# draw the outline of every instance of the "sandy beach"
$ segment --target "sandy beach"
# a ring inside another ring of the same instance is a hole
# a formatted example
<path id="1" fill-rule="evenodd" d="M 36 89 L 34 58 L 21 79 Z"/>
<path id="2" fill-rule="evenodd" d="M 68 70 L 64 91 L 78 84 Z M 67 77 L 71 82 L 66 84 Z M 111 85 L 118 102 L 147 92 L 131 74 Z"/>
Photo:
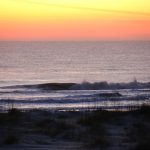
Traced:
<path id="1" fill-rule="evenodd" d="M 0 150 L 27 150 L 31 149 L 36 150 L 86 150 L 92 149 L 93 150 L 101 149 L 112 150 L 148 150 L 150 145 L 149 146 L 150 132 L 150 110 L 149 106 L 142 106 L 141 109 L 122 112 L 118 111 L 107 111 L 103 110 L 91 111 L 84 111 L 80 112 L 74 111 L 68 111 L 64 112 L 58 111 L 50 112 L 52 111 L 32 110 L 24 112 L 18 110 L 14 108 L 10 110 L 6 113 L 0 113 Z"/>

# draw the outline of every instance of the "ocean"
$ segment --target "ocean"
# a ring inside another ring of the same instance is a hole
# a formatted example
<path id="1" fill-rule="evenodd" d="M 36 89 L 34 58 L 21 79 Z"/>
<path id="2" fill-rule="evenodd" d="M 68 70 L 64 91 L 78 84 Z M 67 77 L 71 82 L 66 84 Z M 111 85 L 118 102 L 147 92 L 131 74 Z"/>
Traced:
<path id="1" fill-rule="evenodd" d="M 82 109 L 101 107 L 105 109 L 110 109 L 116 107 L 118 108 L 148 104 L 150 100 L 150 41 L 85 41 L 79 42 L 75 41 L 69 42 L 66 41 L 62 42 L 54 41 L 56 42 L 36 42 L 0 42 L 0 43 L 0 109 L 3 110 L 12 107 L 23 109 Z M 50 83 L 61 83 L 55 85 Z M 70 83 L 69 85 L 64 83 Z"/>

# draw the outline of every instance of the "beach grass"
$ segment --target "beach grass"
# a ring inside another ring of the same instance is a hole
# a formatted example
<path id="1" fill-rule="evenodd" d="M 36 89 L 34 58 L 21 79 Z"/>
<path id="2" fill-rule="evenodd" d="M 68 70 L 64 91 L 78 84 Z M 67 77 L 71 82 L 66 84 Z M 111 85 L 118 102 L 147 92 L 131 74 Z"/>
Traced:
<path id="1" fill-rule="evenodd" d="M 56 146 L 59 141 L 76 142 L 81 144 L 83 149 L 90 149 L 94 150 L 99 149 L 118 149 L 116 148 L 122 149 L 126 146 L 130 150 L 140 150 L 143 148 L 146 150 L 150 147 L 149 141 L 150 139 L 150 106 L 143 106 L 139 109 L 130 111 L 112 111 L 100 110 L 79 112 L 75 111 L 57 111 L 53 112 L 49 111 L 39 110 L 23 111 L 13 108 L 7 112 L 0 113 L 0 133 L 1 131 L 0 144 L 2 146 L 7 147 L 7 145 L 23 145 L 25 144 L 29 146 L 33 144 L 41 145 L 45 144 L 51 147 L 51 142 L 55 141 Z M 32 140 L 29 138 L 34 137 Z"/>

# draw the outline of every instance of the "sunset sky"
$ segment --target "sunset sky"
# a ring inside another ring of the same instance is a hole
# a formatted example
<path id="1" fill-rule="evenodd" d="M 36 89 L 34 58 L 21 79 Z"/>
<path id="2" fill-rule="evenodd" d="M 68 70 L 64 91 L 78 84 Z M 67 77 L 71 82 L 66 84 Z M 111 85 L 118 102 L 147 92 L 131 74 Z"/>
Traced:
<path id="1" fill-rule="evenodd" d="M 150 40 L 150 0 L 0 0 L 0 40 Z"/>

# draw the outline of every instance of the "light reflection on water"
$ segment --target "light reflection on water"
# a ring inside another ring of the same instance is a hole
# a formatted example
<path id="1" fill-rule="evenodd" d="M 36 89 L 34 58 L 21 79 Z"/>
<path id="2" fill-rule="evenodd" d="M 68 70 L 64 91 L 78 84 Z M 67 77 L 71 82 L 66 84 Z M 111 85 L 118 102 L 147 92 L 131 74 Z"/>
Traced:
<path id="1" fill-rule="evenodd" d="M 105 42 L 97 42 L 0 42 L 0 84 L 2 85 L 31 84 L 59 82 L 69 82 L 80 83 L 85 80 L 91 82 L 101 81 L 116 82 L 130 82 L 136 77 L 138 81 L 145 82 L 149 82 L 150 66 L 150 42 L 134 41 L 127 41 L 113 42 L 109 41 Z"/>
<path id="2" fill-rule="evenodd" d="M 128 109 L 133 107 L 134 108 L 138 108 L 139 106 L 146 105 L 150 105 L 150 104 L 149 100 L 141 101 L 134 101 L 130 100 L 132 101 L 104 101 L 106 102 L 87 103 L 85 102 L 77 104 L 46 104 L 20 104 L 14 105 L 14 108 L 16 108 L 24 110 L 36 109 L 40 109 L 47 110 L 45 109 L 52 110 L 72 110 L 85 110 L 96 109 L 98 108 L 107 110 L 111 109 L 111 110 L 115 109 L 122 110 L 128 110 Z M 9 105 L 2 105 L 2 110 L 6 110 L 12 107 L 12 104 L 7 104 Z"/>
<path id="3" fill-rule="evenodd" d="M 137 107 L 146 104 L 150 105 L 150 93 L 148 89 L 142 90 L 122 89 L 124 90 L 118 90 L 73 90 L 55 91 L 39 92 L 34 90 L 30 93 L 29 93 L 25 90 L 24 93 L 12 93 L 11 95 L 12 90 L 9 94 L 6 93 L 1 95 L 0 104 L 1 109 L 7 109 L 13 107 L 21 109 L 61 109 L 65 110 L 70 109 L 79 109 L 81 110 L 86 109 L 99 108 L 110 109 L 117 108 L 124 109 L 130 107 Z M 107 92 L 108 94 L 110 93 L 115 94 L 116 92 L 120 94 L 122 96 L 107 96 Z M 106 96 L 102 96 L 99 94 L 106 94 Z"/>
<path id="4" fill-rule="evenodd" d="M 47 83 L 82 83 L 82 81 L 95 82 L 105 81 L 115 83 L 126 83 L 132 81 L 135 77 L 140 82 L 149 82 L 150 78 L 150 41 L 126 41 L 114 42 L 110 41 L 104 42 L 98 42 L 0 42 L 0 87 L 16 85 L 23 85 Z M 137 89 L 105 90 L 90 90 L 58 91 L 42 91 L 38 89 L 29 88 L 0 88 L 0 106 L 3 110 L 4 107 L 11 107 L 12 103 L 14 103 L 14 107 L 26 109 L 35 108 L 67 108 L 110 107 L 112 106 L 121 107 L 141 105 L 150 101 L 150 89 L 145 90 L 141 89 L 141 91 Z M 102 97 L 95 95 L 102 93 L 110 93 L 120 93 L 121 97 Z"/>

